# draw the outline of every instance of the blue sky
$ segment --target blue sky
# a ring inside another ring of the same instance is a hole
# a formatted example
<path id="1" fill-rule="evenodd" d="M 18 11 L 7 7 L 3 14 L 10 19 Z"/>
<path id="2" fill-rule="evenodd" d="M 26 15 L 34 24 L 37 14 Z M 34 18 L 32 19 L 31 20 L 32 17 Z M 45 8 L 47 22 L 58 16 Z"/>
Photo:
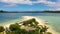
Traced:
<path id="1" fill-rule="evenodd" d="M 60 10 L 60 0 L 0 0 L 0 10 L 13 11 L 35 11 L 48 10 Z"/>

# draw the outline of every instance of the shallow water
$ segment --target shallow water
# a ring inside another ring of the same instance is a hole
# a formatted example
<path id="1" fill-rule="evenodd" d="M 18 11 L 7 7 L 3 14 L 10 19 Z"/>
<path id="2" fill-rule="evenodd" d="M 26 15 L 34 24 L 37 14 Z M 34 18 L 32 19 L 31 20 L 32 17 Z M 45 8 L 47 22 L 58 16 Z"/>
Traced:
<path id="1" fill-rule="evenodd" d="M 60 24 L 60 13 L 0 13 L 0 24 L 3 24 L 7 22 L 10 22 L 15 20 L 16 21 L 23 18 L 21 17 L 24 16 L 33 16 L 38 17 L 49 22 L 49 23 L 56 31 L 60 33 L 60 26 L 59 28 Z"/>

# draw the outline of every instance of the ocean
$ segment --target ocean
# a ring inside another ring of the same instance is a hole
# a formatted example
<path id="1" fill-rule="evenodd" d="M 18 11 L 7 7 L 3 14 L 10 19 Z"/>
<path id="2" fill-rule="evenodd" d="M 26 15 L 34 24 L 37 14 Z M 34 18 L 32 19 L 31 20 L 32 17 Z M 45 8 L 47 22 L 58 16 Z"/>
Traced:
<path id="1" fill-rule="evenodd" d="M 7 22 L 9 23 L 15 21 L 21 20 L 22 18 L 22 16 L 32 16 L 39 17 L 39 18 L 44 20 L 48 22 L 53 28 L 55 31 L 60 33 L 60 13 L 0 13 L 0 24 L 3 24 Z"/>

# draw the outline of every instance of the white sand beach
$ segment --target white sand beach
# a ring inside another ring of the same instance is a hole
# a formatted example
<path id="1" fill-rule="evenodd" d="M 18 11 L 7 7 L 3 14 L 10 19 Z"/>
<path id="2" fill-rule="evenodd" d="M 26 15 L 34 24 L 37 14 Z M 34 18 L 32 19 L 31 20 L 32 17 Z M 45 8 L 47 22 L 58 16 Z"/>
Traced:
<path id="1" fill-rule="evenodd" d="M 47 25 L 45 23 L 45 21 L 39 18 L 31 16 L 23 16 L 23 19 L 19 21 L 18 19 L 17 23 L 19 23 L 23 21 L 29 20 L 30 19 L 35 18 L 38 23 L 39 21 L 39 25 L 43 25 L 44 26 L 45 25 L 48 27 L 49 27 L 48 32 L 52 32 L 50 33 L 54 34 L 58 33 L 51 28 L 53 27 L 50 27 L 50 25 Z M 9 27 L 10 24 L 13 24 L 17 22 L 13 22 L 11 23 L 3 24 L 4 27 Z"/>
<path id="2" fill-rule="evenodd" d="M 47 23 L 43 20 L 39 18 L 30 16 L 24 16 L 25 21 L 26 20 L 30 19 L 35 18 L 38 23 L 39 21 L 39 25 L 43 25 L 43 26 L 45 25 L 50 28 L 48 30 L 48 32 L 51 32 L 52 34 L 56 34 L 58 33 L 51 28 L 53 27 L 50 27 L 50 25 L 49 25 L 44 24 Z"/>

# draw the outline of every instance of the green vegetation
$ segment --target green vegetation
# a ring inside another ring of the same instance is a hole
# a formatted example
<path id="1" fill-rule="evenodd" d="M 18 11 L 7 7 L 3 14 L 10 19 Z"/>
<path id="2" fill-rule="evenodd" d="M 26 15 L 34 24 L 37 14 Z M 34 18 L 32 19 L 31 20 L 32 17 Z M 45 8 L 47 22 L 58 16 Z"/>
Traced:
<path id="1" fill-rule="evenodd" d="M 11 31 L 19 30 L 20 29 L 20 25 L 16 23 L 17 24 L 11 24 L 9 28 L 10 28 Z"/>
<path id="2" fill-rule="evenodd" d="M 10 30 L 6 30 L 3 28 L 5 27 L 0 26 L 0 32 L 2 32 L 5 30 L 5 32 L 7 34 L 53 34 L 49 32 L 47 32 L 47 28 L 48 29 L 44 24 L 44 28 L 41 24 L 41 26 L 39 26 L 37 20 L 36 22 L 35 18 L 31 19 L 23 22 L 24 23 L 21 25 L 17 24 L 19 23 L 11 24 L 9 27 Z M 25 29 L 21 28 L 23 24 L 24 28 L 26 26 L 31 27 L 32 28 L 30 29 L 35 28 L 34 30 L 30 30 L 28 31 Z M 30 26 L 29 25 L 30 23 Z"/>
<path id="3" fill-rule="evenodd" d="M 3 32 L 3 34 L 4 34 L 5 29 L 4 28 L 3 26 L 0 26 L 0 34 Z"/>
<path id="4" fill-rule="evenodd" d="M 25 26 L 29 24 L 31 25 L 29 26 L 34 26 L 38 25 L 38 23 L 34 18 L 23 22 L 23 26 L 24 24 Z"/>

